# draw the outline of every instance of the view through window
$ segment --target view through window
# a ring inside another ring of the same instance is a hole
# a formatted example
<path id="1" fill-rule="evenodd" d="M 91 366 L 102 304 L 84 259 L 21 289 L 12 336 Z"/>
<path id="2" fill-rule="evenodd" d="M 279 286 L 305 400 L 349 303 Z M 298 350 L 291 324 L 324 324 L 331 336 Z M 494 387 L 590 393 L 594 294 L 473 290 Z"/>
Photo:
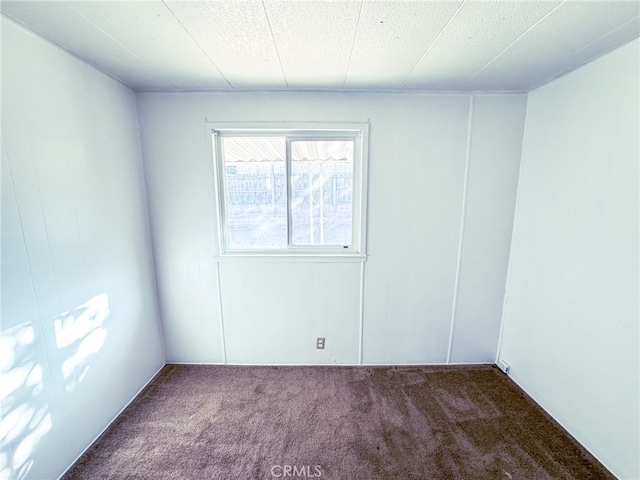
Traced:
<path id="1" fill-rule="evenodd" d="M 319 131 L 296 133 L 230 132 L 216 131 L 214 144 L 217 154 L 223 240 L 223 250 L 227 252 L 278 251 L 299 250 L 311 252 L 318 250 L 345 253 L 359 250 L 361 199 L 360 135 L 355 132 L 340 133 Z"/>

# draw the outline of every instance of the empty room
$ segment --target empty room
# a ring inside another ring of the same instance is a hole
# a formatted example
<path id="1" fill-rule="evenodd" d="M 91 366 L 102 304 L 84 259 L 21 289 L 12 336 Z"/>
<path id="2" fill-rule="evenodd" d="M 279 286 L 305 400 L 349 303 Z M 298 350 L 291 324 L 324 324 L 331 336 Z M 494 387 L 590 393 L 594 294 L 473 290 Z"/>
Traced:
<path id="1" fill-rule="evenodd" d="M 1 9 L 1 184 L 0 479 L 172 479 L 176 480 L 310 478 L 339 480 L 438 479 L 640 479 L 640 3 L 636 1 L 370 1 L 236 0 L 202 1 L 2 1 Z"/>

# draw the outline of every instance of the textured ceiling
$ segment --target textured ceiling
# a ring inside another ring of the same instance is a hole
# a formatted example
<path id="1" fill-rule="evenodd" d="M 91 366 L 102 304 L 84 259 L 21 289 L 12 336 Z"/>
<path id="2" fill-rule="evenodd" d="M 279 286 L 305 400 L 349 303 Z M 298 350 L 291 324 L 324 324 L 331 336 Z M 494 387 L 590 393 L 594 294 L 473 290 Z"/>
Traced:
<path id="1" fill-rule="evenodd" d="M 640 2 L 635 0 L 619 1 L 494 1 L 304 1 L 247 0 L 193 1 L 21 1 L 0 1 L 2 13 L 136 90 L 356 89 L 398 91 L 427 90 L 447 90 L 528 91 L 578 67 L 640 35 Z"/>

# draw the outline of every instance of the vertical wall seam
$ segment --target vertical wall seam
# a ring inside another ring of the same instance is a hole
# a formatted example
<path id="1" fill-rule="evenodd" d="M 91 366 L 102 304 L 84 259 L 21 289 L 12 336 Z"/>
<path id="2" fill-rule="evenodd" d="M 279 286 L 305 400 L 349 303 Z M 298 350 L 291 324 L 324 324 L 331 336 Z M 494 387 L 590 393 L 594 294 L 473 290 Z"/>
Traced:
<path id="1" fill-rule="evenodd" d="M 89 289 L 89 282 L 87 274 L 86 261 L 86 257 L 83 244 L 83 240 L 78 215 L 77 200 L 78 196 L 74 194 L 73 201 L 73 208 L 75 224 L 77 234 L 79 242 L 79 248 L 82 268 L 82 272 L 84 279 L 85 294 L 87 298 L 92 298 L 92 293 Z M 70 173 L 72 169 L 70 157 L 67 157 L 67 167 Z"/>
<path id="2" fill-rule="evenodd" d="M 43 206 L 42 197 L 34 158 L 30 133 L 27 130 L 27 142 L 29 146 L 30 158 L 31 162 L 30 162 L 34 175 L 34 181 L 38 198 L 38 203 L 40 207 L 40 213 L 42 220 L 43 229 L 45 234 L 45 238 L 50 267 L 54 284 L 54 289 L 58 306 L 57 309 L 58 313 L 62 313 L 62 308 L 60 300 L 60 296 L 58 290 L 58 282 L 56 276 L 51 253 L 48 229 L 47 228 L 47 223 Z"/>
<path id="3" fill-rule="evenodd" d="M 319 332 L 317 326 L 318 325 L 317 318 L 317 305 L 316 298 L 317 292 L 316 288 L 317 272 L 317 265 L 313 263 L 312 268 L 312 306 L 312 329 L 316 338 Z M 317 348 L 314 352 L 314 360 L 318 361 L 317 360 L 318 355 Z"/>
<path id="4" fill-rule="evenodd" d="M 465 228 L 469 173 L 470 159 L 470 152 L 472 133 L 472 128 L 474 101 L 474 95 L 469 96 L 469 111 L 466 153 L 464 175 L 462 198 L 461 215 L 460 221 L 458 251 L 454 287 L 452 311 L 450 324 L 449 341 L 447 353 L 447 364 L 451 363 L 451 358 L 454 336 L 455 323 L 457 312 L 457 304 L 459 289 L 462 258 Z"/>
<path id="5" fill-rule="evenodd" d="M 513 249 L 513 242 L 516 229 L 517 216 L 520 198 L 520 185 L 524 163 L 524 158 L 526 138 L 528 117 L 529 98 L 530 94 L 526 94 L 526 99 L 524 116 L 522 142 L 520 156 L 520 161 L 516 186 L 516 194 L 512 224 L 512 230 L 509 244 L 507 269 L 504 288 L 503 302 L 501 315 L 500 326 L 496 350 L 495 363 L 497 364 L 500 358 L 507 303 L 507 290 L 511 273 Z"/>
<path id="6" fill-rule="evenodd" d="M 29 250 L 27 246 L 26 237 L 15 186 L 14 176 L 11 167 L 9 152 L 5 150 L 9 176 L 11 182 L 13 187 L 13 192 L 20 228 L 28 269 L 30 282 L 34 297 L 37 315 L 37 319 L 43 352 L 45 359 L 45 367 L 49 375 L 50 381 L 53 382 L 54 376 L 52 369 L 51 353 L 47 347 L 47 343 L 45 339 L 43 323 L 43 316 L 41 307 L 34 281 L 34 277 L 31 265 L 31 259 L 29 255 Z M 54 408 L 58 414 L 60 410 L 58 398 L 54 391 L 51 396 L 53 400 Z M 32 156 L 31 143 L 30 137 L 27 133 L 31 156 Z M 7 145 L 3 136 L 2 138 L 3 145 Z M 40 205 L 42 205 L 41 200 L 39 195 Z"/>
<path id="7" fill-rule="evenodd" d="M 220 324 L 221 342 L 223 358 L 223 364 L 227 364 L 227 354 L 225 334 L 224 321 L 222 301 L 221 283 L 220 274 L 220 263 L 216 261 L 216 276 L 217 282 L 218 304 L 218 311 L 220 319 Z"/>
<path id="8" fill-rule="evenodd" d="M 290 362 L 291 356 L 291 339 L 290 334 L 291 330 L 290 325 L 291 321 L 290 296 L 290 290 L 289 286 L 290 284 L 291 268 L 291 264 L 285 264 L 285 304 L 286 308 L 285 325 L 287 334 L 286 339 L 286 357 L 288 362 Z"/>
<path id="9" fill-rule="evenodd" d="M 397 125 L 396 118 L 398 100 L 393 98 L 393 109 L 392 116 L 393 120 L 392 145 L 392 150 L 393 154 L 392 161 L 394 166 L 391 187 L 392 185 L 390 208 L 390 215 L 388 232 L 389 246 L 389 257 L 391 257 L 395 224 L 395 212 L 397 183 L 397 170 L 400 162 L 396 162 L 397 150 Z M 384 338 L 384 359 L 388 358 L 389 347 L 388 343 L 389 335 L 390 310 L 391 298 L 391 282 L 393 266 L 393 262 L 389 258 L 386 278 L 387 282 L 386 301 L 386 310 L 384 318 L 385 335 Z"/>
<path id="10" fill-rule="evenodd" d="M 160 298 L 158 285 L 157 256 L 156 247 L 152 230 L 149 194 L 147 184 L 147 176 L 142 143 L 142 134 L 140 122 L 139 104 L 138 106 L 139 95 L 134 92 L 134 106 L 136 122 L 139 161 L 142 177 L 142 183 L 144 206 L 146 217 L 146 226 L 149 242 L 149 256 L 148 260 L 153 278 L 153 291 L 155 303 L 156 317 L 156 321 L 161 338 L 161 350 L 163 357 L 163 365 L 167 363 L 167 356 L 166 337 L 160 303 Z"/>
<path id="11" fill-rule="evenodd" d="M 363 366 L 363 346 L 364 338 L 363 340 L 364 332 L 364 293 L 365 271 L 365 262 L 362 261 L 360 271 L 360 287 L 359 310 L 359 355 L 358 364 Z"/>
<path id="12" fill-rule="evenodd" d="M 30 163 L 33 170 L 34 177 L 34 181 L 38 197 L 38 201 L 40 208 L 40 214 L 42 219 L 48 256 L 54 284 L 54 289 L 56 296 L 58 306 L 57 313 L 62 313 L 62 308 L 58 288 L 58 283 L 56 277 L 51 254 L 49 235 L 48 233 L 39 182 L 33 152 L 31 137 L 30 133 L 27 128 L 27 142 L 29 146 L 30 159 Z M 42 342 L 44 354 L 46 359 L 46 365 L 51 381 L 55 378 L 52 369 L 52 355 L 48 348 L 44 336 L 43 316 L 39 306 L 38 307 L 40 328 L 40 332 L 43 336 Z M 55 409 L 58 413 L 61 412 L 58 396 L 54 390 L 52 396 Z M 30 267 L 30 274 L 33 283 L 33 274 Z M 39 304 L 36 296 L 37 306 Z M 26 248 L 26 237 L 25 240 L 25 250 Z M 55 330 L 54 332 L 54 340 L 55 338 Z M 30 266 L 30 259 L 28 261 Z"/>
<path id="13" fill-rule="evenodd" d="M 318 336 L 318 314 L 316 298 L 317 293 L 316 286 L 316 281 L 318 278 L 318 269 L 316 264 L 314 262 L 313 267 L 313 273 L 311 276 L 311 291 L 314 293 L 311 296 L 311 312 L 312 310 L 311 318 L 313 326 L 313 331 L 316 337 Z M 318 355 L 317 348 L 314 352 L 314 356 L 317 362 Z"/>
<path id="14" fill-rule="evenodd" d="M 85 282 L 85 294 L 86 298 L 93 298 L 93 293 L 89 287 L 89 278 L 87 274 L 87 264 L 84 245 L 82 232 L 81 231 L 78 213 L 77 200 L 78 196 L 74 194 L 73 204 L 76 227 L 79 243 L 81 257 L 82 269 Z M 88 86 L 86 82 L 83 82 L 83 93 L 87 98 L 91 98 Z M 73 171 L 70 159 L 71 155 L 67 159 L 67 167 L 70 172 Z M 90 131 L 91 127 L 87 124 L 83 126 Z M 82 135 L 87 135 L 84 131 Z"/>

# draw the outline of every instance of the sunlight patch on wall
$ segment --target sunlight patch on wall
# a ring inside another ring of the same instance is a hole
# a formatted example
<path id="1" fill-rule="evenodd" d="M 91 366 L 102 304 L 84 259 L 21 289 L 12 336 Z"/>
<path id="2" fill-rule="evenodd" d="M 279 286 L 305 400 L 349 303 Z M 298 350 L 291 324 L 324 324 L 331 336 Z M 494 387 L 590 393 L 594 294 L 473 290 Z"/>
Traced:
<path id="1" fill-rule="evenodd" d="M 90 357 L 100 351 L 106 340 L 107 332 L 104 324 L 110 313 L 108 297 L 106 293 L 97 296 L 72 310 L 54 317 L 54 325 L 56 341 L 56 346 L 67 353 L 66 358 L 62 363 L 61 370 L 67 392 L 72 392 L 79 383 L 84 379 L 90 368 L 88 361 Z"/>
<path id="2" fill-rule="evenodd" d="M 21 479 L 25 477 L 33 464 L 32 454 L 40 440 L 53 427 L 48 405 L 43 398 L 44 386 L 43 365 L 35 360 L 35 333 L 30 321 L 16 326 L 3 330 L 0 335 L 0 479 Z"/>

